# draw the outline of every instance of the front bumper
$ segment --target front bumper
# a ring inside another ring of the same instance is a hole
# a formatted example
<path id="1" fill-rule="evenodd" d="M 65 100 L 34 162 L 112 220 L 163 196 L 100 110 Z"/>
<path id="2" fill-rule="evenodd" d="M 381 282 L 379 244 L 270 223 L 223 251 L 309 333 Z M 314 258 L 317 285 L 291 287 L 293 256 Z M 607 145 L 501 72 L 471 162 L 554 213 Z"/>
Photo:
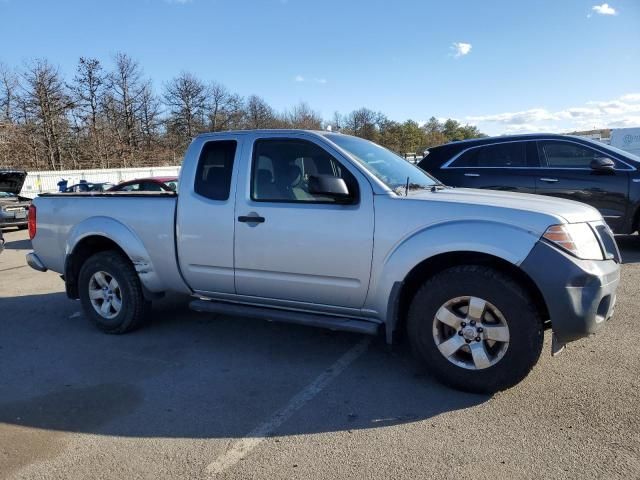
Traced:
<path id="1" fill-rule="evenodd" d="M 565 343 L 573 341 L 597 332 L 613 314 L 616 300 L 616 291 L 620 277 L 620 265 L 614 260 L 595 261 L 578 259 L 550 245 L 543 241 L 539 241 L 521 265 L 522 269 L 528 274 L 540 289 L 548 310 L 554 335 L 559 342 Z"/>

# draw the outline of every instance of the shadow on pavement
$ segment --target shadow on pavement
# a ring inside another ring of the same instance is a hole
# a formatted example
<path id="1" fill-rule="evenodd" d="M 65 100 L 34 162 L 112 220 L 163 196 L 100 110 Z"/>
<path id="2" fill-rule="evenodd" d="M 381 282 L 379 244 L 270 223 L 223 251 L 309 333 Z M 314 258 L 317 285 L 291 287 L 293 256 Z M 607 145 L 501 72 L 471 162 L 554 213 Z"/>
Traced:
<path id="1" fill-rule="evenodd" d="M 13 241 L 6 241 L 5 245 L 5 249 L 22 250 L 28 250 L 32 249 L 30 240 L 17 240 Z"/>
<path id="2" fill-rule="evenodd" d="M 622 264 L 640 263 L 640 236 L 636 235 L 617 235 L 615 238 L 622 256 Z"/>
<path id="3" fill-rule="evenodd" d="M 0 298 L 0 423 L 51 430 L 139 437 L 220 438 L 242 437 L 279 410 L 363 337 L 356 335 L 245 319 L 207 316 L 188 311 L 185 298 L 174 298 L 161 302 L 155 309 L 152 322 L 139 331 L 120 336 L 105 335 L 97 331 L 79 312 L 79 303 L 67 299 L 63 293 Z M 373 428 L 427 419 L 444 412 L 470 407 L 486 401 L 489 397 L 460 393 L 446 388 L 418 372 L 405 348 L 388 348 L 381 339 L 375 339 L 366 352 L 275 433 L 285 435 Z"/>

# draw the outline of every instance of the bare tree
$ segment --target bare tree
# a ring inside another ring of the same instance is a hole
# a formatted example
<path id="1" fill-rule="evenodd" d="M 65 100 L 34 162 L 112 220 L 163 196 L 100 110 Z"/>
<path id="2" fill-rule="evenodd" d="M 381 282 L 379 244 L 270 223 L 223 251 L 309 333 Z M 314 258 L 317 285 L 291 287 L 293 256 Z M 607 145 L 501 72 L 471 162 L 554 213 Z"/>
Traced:
<path id="1" fill-rule="evenodd" d="M 0 63 L 0 120 L 12 123 L 14 121 L 15 109 L 17 101 L 19 83 L 17 75 L 4 64 Z"/>
<path id="2" fill-rule="evenodd" d="M 361 108 L 350 113 L 344 120 L 344 129 L 345 133 L 349 133 L 366 139 L 375 141 L 378 138 L 381 124 L 386 121 L 386 117 L 382 113 L 373 111 L 366 108 Z"/>
<path id="3" fill-rule="evenodd" d="M 322 129 L 322 119 L 319 113 L 315 111 L 305 102 L 300 102 L 299 104 L 293 107 L 290 111 L 285 114 L 285 120 L 287 125 L 291 128 L 311 130 L 318 130 Z"/>
<path id="4" fill-rule="evenodd" d="M 184 72 L 167 84 L 159 96 L 137 62 L 123 52 L 113 58 L 114 64 L 111 69 L 105 68 L 98 59 L 81 57 L 70 83 L 66 84 L 57 69 L 45 60 L 37 60 L 19 70 L 0 65 L 0 165 L 36 169 L 115 167 L 174 164 L 179 161 L 189 138 L 206 129 L 216 131 L 255 128 L 282 128 L 319 129 L 324 125 L 321 115 L 303 102 L 279 114 L 262 98 L 254 95 L 246 99 L 217 83 L 206 84 L 191 74 Z M 457 139 L 483 135 L 475 127 L 431 118 L 424 126 L 412 121 L 399 122 L 388 119 L 384 114 L 362 107 L 344 116 L 336 111 L 329 125 L 335 130 L 373 140 L 399 153 L 421 151 L 425 147 Z"/>
<path id="5" fill-rule="evenodd" d="M 205 84 L 193 75 L 187 72 L 183 72 L 168 83 L 165 87 L 165 92 L 163 96 L 164 102 L 167 106 L 169 110 L 169 117 L 168 122 L 170 126 L 176 134 L 188 140 L 204 129 L 204 121 L 206 108 L 207 90 Z"/>
<path id="6" fill-rule="evenodd" d="M 77 162 L 81 162 L 81 157 L 88 155 L 87 160 L 92 166 L 95 164 L 105 167 L 106 163 L 102 146 L 104 142 L 102 138 L 103 134 L 100 127 L 101 100 L 104 92 L 105 80 L 105 75 L 99 60 L 91 58 L 81 57 L 70 89 L 74 103 L 73 120 L 76 139 L 76 146 L 83 151 L 84 155 L 79 153 Z"/>
<path id="7" fill-rule="evenodd" d="M 275 114 L 271 106 L 268 105 L 265 100 L 255 95 L 253 95 L 248 98 L 245 108 L 245 128 L 249 129 L 272 128 L 276 122 Z"/>
<path id="8" fill-rule="evenodd" d="M 151 149 L 153 143 L 156 142 L 159 136 L 159 129 L 161 124 L 160 115 L 160 101 L 153 91 L 151 83 L 147 82 L 144 87 L 140 100 L 139 119 L 143 141 L 147 150 Z"/>
<path id="9" fill-rule="evenodd" d="M 25 92 L 28 111 L 40 129 L 45 146 L 48 163 L 52 170 L 63 168 L 63 158 L 62 149 L 63 139 L 67 125 L 66 115 L 73 104 L 64 89 L 64 85 L 57 69 L 45 60 L 36 60 L 27 70 L 24 75 L 25 83 Z"/>
<path id="10" fill-rule="evenodd" d="M 207 116 L 209 121 L 208 126 L 211 131 L 219 131 L 229 129 L 233 123 L 235 118 L 242 115 L 242 100 L 239 96 L 232 94 L 222 85 L 213 81 L 208 88 L 208 107 Z"/>
<path id="11" fill-rule="evenodd" d="M 108 87 L 113 119 L 117 128 L 122 131 L 120 136 L 130 151 L 137 149 L 139 133 L 136 122 L 137 115 L 140 109 L 141 98 L 144 94 L 145 84 L 142 79 L 142 71 L 137 61 L 122 52 L 115 55 L 115 70 L 108 76 Z"/>

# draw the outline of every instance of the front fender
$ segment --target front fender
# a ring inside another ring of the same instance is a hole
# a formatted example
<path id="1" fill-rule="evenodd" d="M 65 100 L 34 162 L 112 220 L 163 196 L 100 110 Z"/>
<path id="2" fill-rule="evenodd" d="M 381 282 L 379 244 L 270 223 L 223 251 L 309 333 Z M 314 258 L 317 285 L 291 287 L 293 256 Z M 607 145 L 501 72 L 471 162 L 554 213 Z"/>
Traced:
<path id="1" fill-rule="evenodd" d="M 84 239 L 94 236 L 105 237 L 118 245 L 131 261 L 144 287 L 150 292 L 161 292 L 165 290 L 163 284 L 154 268 L 153 264 L 145 246 L 137 235 L 125 225 L 110 217 L 96 216 L 84 220 L 73 227 L 69 233 L 65 247 L 65 257 L 69 258 L 74 252 L 76 248 Z"/>
<path id="2" fill-rule="evenodd" d="M 385 322 L 389 331 L 395 321 L 395 310 L 394 303 L 399 289 L 393 286 L 399 282 L 403 282 L 412 269 L 424 261 L 443 253 L 470 252 L 490 255 L 507 261 L 518 266 L 527 256 L 539 238 L 539 234 L 516 226 L 488 220 L 458 220 L 430 225 L 419 229 L 405 236 L 386 252 L 375 252 L 374 263 L 372 270 L 372 279 L 365 307 Z"/>

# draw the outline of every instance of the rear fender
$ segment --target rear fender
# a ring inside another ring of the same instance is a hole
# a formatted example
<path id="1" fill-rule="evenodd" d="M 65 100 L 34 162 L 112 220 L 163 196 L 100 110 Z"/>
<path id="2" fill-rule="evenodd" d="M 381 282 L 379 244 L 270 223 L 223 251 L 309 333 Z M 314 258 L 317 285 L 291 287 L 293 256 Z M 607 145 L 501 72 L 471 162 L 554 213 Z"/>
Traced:
<path id="1" fill-rule="evenodd" d="M 144 288 L 150 292 L 164 292 L 164 286 L 155 270 L 150 257 L 144 245 L 137 235 L 125 225 L 110 217 L 97 216 L 89 218 L 74 226 L 68 235 L 65 247 L 65 256 L 68 260 L 82 241 L 93 236 L 105 237 L 115 243 L 127 256 L 131 260 Z"/>

